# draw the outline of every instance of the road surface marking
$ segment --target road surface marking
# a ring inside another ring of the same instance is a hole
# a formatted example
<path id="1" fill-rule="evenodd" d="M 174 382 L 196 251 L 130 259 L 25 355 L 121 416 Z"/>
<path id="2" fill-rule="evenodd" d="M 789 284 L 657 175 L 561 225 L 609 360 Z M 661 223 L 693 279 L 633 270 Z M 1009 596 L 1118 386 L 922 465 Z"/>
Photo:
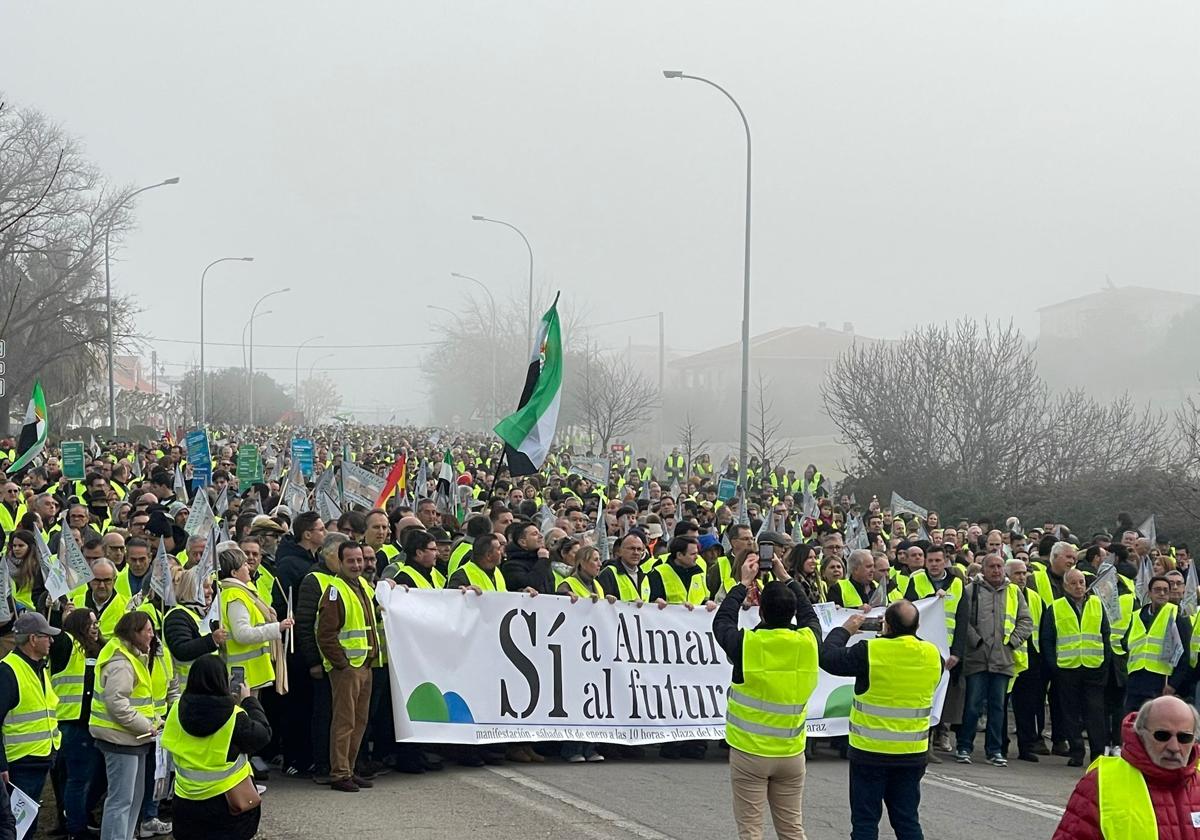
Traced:
<path id="1" fill-rule="evenodd" d="M 1062 817 L 1064 808 L 962 779 L 935 773 L 926 773 L 925 782 L 933 786 L 974 797 L 978 799 L 996 804 L 1002 804 L 1020 811 L 1056 821 Z"/>
<path id="2" fill-rule="evenodd" d="M 581 811 L 627 833 L 646 840 L 678 840 L 646 825 L 628 818 L 522 773 L 499 767 L 486 767 L 488 771 L 538 794 L 543 797 L 548 797 L 569 808 Z M 538 800 L 498 786 L 490 786 L 509 798 L 519 801 L 535 810 L 557 817 L 557 813 Z M 577 829 L 594 837 L 608 839 L 610 835 L 588 832 L 588 824 L 578 824 Z M 463 780 L 475 784 L 469 776 Z"/>

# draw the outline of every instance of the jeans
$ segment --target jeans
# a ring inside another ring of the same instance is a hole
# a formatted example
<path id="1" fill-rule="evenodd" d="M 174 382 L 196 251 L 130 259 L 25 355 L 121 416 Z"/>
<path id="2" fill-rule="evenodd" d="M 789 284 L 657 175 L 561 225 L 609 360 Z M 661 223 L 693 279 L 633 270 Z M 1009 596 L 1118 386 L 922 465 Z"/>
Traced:
<path id="1" fill-rule="evenodd" d="M 153 750 L 147 754 L 144 778 L 143 796 L 139 816 L 139 822 L 145 822 L 158 817 L 158 801 L 154 798 L 156 763 L 156 756 Z"/>
<path id="2" fill-rule="evenodd" d="M 877 840 L 879 833 L 878 829 L 884 803 L 887 807 L 889 821 L 897 840 L 923 840 L 923 833 L 919 821 L 920 783 L 926 769 L 925 764 L 905 765 L 874 765 L 851 760 L 849 771 L 849 791 L 851 810 L 851 840 Z"/>
<path id="3" fill-rule="evenodd" d="M 1002 754 L 1002 744 L 1005 725 L 1004 702 L 1009 677 L 1001 673 L 981 672 L 966 677 L 966 698 L 962 722 L 957 739 L 957 752 L 970 754 L 973 750 L 974 739 L 979 718 L 986 711 L 985 755 L 989 757 Z"/>
<path id="4" fill-rule="evenodd" d="M 9 782 L 15 787 L 20 789 L 31 799 L 41 804 L 43 789 L 50 769 L 51 763 L 49 758 L 28 757 L 17 760 L 9 765 Z M 31 837 L 36 834 L 38 820 L 36 816 L 27 836 Z"/>
<path id="5" fill-rule="evenodd" d="M 138 825 L 138 820 L 144 788 L 144 778 L 148 751 L 144 749 L 135 754 L 101 751 L 104 757 L 109 789 L 104 804 L 101 828 L 101 840 L 128 840 L 133 837 Z"/>
<path id="6" fill-rule="evenodd" d="M 59 759 L 66 770 L 63 807 L 65 811 L 67 834 L 81 834 L 86 830 L 88 813 L 87 803 L 89 790 L 101 761 L 101 755 L 88 731 L 88 726 L 75 721 L 59 723 L 62 739 Z"/>

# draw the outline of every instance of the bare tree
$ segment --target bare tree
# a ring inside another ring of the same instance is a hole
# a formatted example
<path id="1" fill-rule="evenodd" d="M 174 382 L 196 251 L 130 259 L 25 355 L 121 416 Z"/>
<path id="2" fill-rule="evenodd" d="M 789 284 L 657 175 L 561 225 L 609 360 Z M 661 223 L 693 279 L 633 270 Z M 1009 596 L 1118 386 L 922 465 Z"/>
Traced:
<path id="1" fill-rule="evenodd" d="M 770 382 L 760 373 L 757 379 L 757 393 L 749 430 L 749 454 L 756 456 L 764 466 L 781 464 L 793 454 L 793 449 L 790 443 L 779 435 L 784 421 L 775 415 L 774 401 L 769 394 Z"/>
<path id="2" fill-rule="evenodd" d="M 684 422 L 678 429 L 681 445 L 685 459 L 685 475 L 690 477 L 693 473 L 693 467 L 699 455 L 705 451 L 709 444 L 709 439 L 700 437 L 697 427 L 689 411 L 685 416 Z"/>
<path id="3" fill-rule="evenodd" d="M 82 154 L 79 143 L 41 113 L 30 109 L 5 109 L 0 112 L 0 335 L 21 352 L 8 354 L 5 395 L 0 398 L 0 424 L 8 425 L 11 394 L 23 400 L 35 377 L 42 379 L 49 398 L 82 391 L 88 378 L 98 370 L 105 353 L 107 320 L 102 269 L 104 234 L 110 228 L 116 243 L 132 223 L 128 208 L 121 206 L 128 190 L 114 190 Z M 128 299 L 118 295 L 113 298 L 114 330 L 123 334 L 134 310 Z"/>
<path id="4" fill-rule="evenodd" d="M 599 443 L 599 451 L 606 451 L 612 440 L 628 436 L 653 419 L 658 405 L 658 387 L 649 382 L 641 373 L 617 356 L 608 357 L 598 354 L 586 360 L 584 376 L 577 381 L 574 392 L 584 424 Z"/>
<path id="5" fill-rule="evenodd" d="M 308 423 L 315 424 L 323 422 L 338 409 L 341 403 L 341 398 L 335 382 L 324 373 L 301 381 L 298 405 Z"/>

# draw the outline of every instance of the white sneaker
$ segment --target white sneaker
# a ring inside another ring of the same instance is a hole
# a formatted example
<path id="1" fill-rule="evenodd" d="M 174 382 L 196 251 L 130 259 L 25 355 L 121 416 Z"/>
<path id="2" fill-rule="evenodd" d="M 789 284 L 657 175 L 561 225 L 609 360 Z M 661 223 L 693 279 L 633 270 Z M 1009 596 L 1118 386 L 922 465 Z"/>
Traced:
<path id="1" fill-rule="evenodd" d="M 584 759 L 590 763 L 602 762 L 606 759 L 604 756 L 598 753 L 593 754 L 589 755 Z"/>
<path id="2" fill-rule="evenodd" d="M 1114 757 L 1121 757 L 1121 746 L 1115 746 L 1111 748 L 1111 755 Z"/>
<path id="3" fill-rule="evenodd" d="M 173 829 L 172 823 L 160 820 L 155 817 L 140 824 L 138 835 L 139 838 L 150 838 L 170 834 Z"/>
<path id="4" fill-rule="evenodd" d="M 255 787 L 256 787 L 257 792 L 260 796 L 266 793 L 267 789 L 268 788 L 264 785 L 256 783 Z"/>
<path id="5" fill-rule="evenodd" d="M 586 761 L 585 757 L 581 754 L 574 754 L 569 757 L 565 760 L 569 763 L 583 763 Z"/>

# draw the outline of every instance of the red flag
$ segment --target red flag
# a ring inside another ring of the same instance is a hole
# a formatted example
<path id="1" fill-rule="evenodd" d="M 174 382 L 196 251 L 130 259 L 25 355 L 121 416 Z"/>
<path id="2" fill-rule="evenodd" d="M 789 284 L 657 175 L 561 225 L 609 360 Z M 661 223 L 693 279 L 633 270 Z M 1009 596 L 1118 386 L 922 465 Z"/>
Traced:
<path id="1" fill-rule="evenodd" d="M 383 509 L 387 500 L 394 492 L 404 493 L 406 489 L 406 453 L 402 451 L 398 456 L 395 463 L 386 478 L 385 485 L 379 497 L 376 501 L 374 507 Z"/>

